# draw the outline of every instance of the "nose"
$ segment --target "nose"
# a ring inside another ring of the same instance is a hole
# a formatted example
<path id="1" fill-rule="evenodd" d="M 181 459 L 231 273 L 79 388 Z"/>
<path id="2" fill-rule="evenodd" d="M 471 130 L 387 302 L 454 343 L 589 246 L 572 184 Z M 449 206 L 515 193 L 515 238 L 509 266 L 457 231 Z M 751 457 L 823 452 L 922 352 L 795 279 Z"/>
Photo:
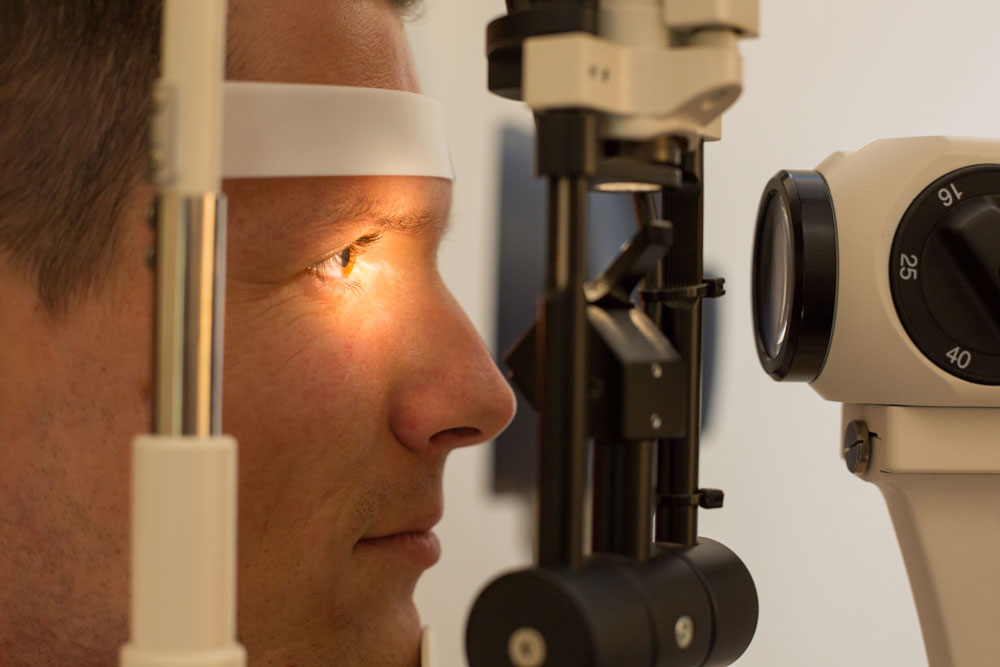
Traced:
<path id="1" fill-rule="evenodd" d="M 421 303 L 410 303 L 406 333 L 396 351 L 402 356 L 400 360 L 401 373 L 390 403 L 390 425 L 397 439 L 406 447 L 417 452 L 438 452 L 488 441 L 500 433 L 512 419 L 515 408 L 514 395 L 469 319 L 448 291 L 439 282 L 439 289 L 433 291 L 431 298 L 424 297 Z"/>

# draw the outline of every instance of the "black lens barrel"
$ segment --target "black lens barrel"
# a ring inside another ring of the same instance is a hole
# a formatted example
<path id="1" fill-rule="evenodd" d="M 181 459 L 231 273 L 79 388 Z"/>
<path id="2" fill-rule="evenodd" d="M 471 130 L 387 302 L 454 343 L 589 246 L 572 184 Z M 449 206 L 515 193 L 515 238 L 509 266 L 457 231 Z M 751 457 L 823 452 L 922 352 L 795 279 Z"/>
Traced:
<path id="1" fill-rule="evenodd" d="M 821 173 L 814 171 L 780 171 L 765 187 L 758 214 L 753 255 L 753 315 L 756 347 L 764 370 L 776 380 L 812 381 L 820 374 L 826 359 L 832 335 L 837 293 L 838 257 L 835 212 L 830 188 Z M 791 264 L 780 273 L 787 276 L 791 297 L 783 341 L 774 352 L 768 350 L 768 337 L 773 335 L 766 323 L 769 310 L 774 309 L 768 298 L 773 291 L 768 278 L 776 274 L 769 262 L 789 260 L 772 257 L 764 239 L 773 236 L 767 226 L 774 223 L 774 216 L 768 215 L 772 203 L 784 207 L 788 214 L 792 245 Z"/>

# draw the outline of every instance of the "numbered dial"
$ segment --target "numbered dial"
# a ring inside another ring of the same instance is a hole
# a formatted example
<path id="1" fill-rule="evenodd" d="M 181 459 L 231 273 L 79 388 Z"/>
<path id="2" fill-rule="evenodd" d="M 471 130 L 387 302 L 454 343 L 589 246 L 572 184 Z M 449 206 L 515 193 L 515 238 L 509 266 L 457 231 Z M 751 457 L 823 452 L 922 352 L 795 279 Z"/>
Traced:
<path id="1" fill-rule="evenodd" d="M 949 373 L 972 382 L 995 385 L 1000 383 L 1000 165 L 984 165 L 961 169 L 944 176 L 929 187 L 913 202 L 899 226 L 893 243 L 890 267 L 890 283 L 897 311 L 910 337 L 926 356 Z"/>

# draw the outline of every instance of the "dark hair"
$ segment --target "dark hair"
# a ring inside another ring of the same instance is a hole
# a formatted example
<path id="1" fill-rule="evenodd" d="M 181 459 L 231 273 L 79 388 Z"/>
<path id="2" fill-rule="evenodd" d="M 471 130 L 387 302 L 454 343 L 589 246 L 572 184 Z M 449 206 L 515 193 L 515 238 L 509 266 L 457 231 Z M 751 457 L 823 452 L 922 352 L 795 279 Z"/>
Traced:
<path id="1" fill-rule="evenodd" d="M 119 251 L 121 210 L 144 177 L 147 149 L 148 95 L 158 74 L 162 0 L 0 0 L 0 250 L 35 281 L 38 295 L 50 314 L 64 309 L 73 296 L 99 289 Z M 387 0 L 401 14 L 410 14 L 422 0 Z"/>
<path id="2" fill-rule="evenodd" d="M 82 293 L 99 286 L 116 257 L 120 235 L 117 222 L 124 203 L 144 176 L 148 93 L 158 72 L 161 0 L 0 0 L 0 156 L 0 249 L 34 278 L 40 299 L 50 311 L 62 308 L 73 293 Z"/>

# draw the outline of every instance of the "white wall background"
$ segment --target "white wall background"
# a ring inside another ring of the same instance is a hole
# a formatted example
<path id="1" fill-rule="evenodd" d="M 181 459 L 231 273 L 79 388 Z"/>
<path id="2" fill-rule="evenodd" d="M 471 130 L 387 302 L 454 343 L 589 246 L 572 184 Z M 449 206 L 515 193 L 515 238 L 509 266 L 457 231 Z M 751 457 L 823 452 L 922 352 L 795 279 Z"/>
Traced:
<path id="1" fill-rule="evenodd" d="M 702 513 L 701 533 L 720 540 L 741 555 L 757 580 L 762 613 L 756 637 L 740 667 L 845 666 L 919 667 L 926 664 L 912 600 L 887 512 L 878 491 L 849 476 L 839 459 L 839 411 L 800 384 L 775 384 L 760 370 L 752 342 L 749 299 L 750 252 L 757 201 L 767 179 L 781 168 L 811 169 L 833 151 L 856 149 L 877 138 L 934 134 L 1000 137 L 1000 38 L 1000 4 L 992 0 L 762 0 L 762 37 L 744 46 L 746 94 L 726 117 L 724 139 L 707 152 L 706 259 L 727 278 L 729 294 L 720 303 L 720 353 L 714 425 L 703 444 L 702 484 L 727 491 L 726 509 Z M 444 276 L 488 341 L 494 325 L 499 126 L 512 120 L 530 126 L 529 115 L 518 105 L 487 94 L 484 25 L 504 10 L 503 0 L 428 0 L 427 16 L 410 27 L 410 34 L 425 91 L 445 103 L 457 173 L 454 227 L 440 253 Z M 517 503 L 498 502 L 488 495 L 489 451 L 484 447 L 453 454 L 446 480 L 447 511 L 440 532 L 445 548 L 442 563 L 425 576 L 417 594 L 424 618 L 435 629 L 437 666 L 463 666 L 464 618 L 479 588 L 500 570 L 525 564 L 530 558 L 528 511 Z"/>

